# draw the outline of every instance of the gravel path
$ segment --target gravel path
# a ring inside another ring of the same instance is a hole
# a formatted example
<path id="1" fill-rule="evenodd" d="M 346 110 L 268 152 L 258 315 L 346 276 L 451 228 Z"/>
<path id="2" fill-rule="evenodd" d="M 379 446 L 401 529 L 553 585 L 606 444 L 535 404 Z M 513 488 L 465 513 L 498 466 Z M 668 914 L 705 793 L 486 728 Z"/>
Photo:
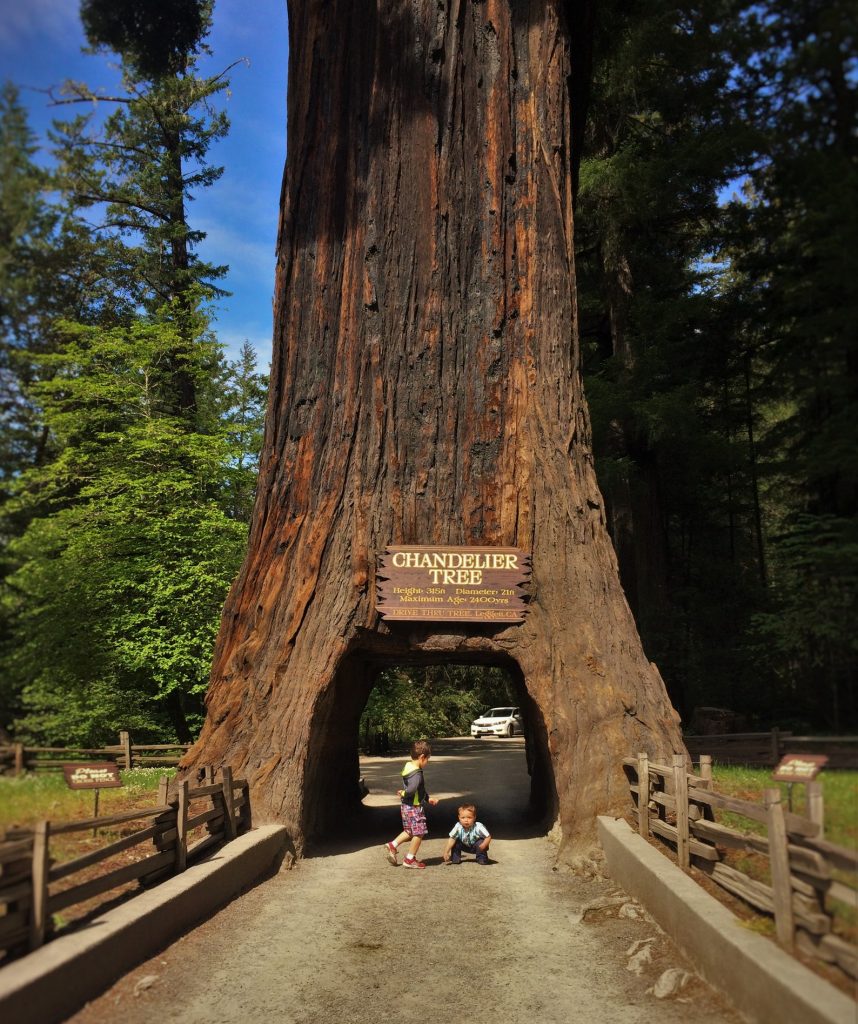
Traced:
<path id="1" fill-rule="evenodd" d="M 442 801 L 432 815 L 432 837 L 423 844 L 424 872 L 388 865 L 380 844 L 399 830 L 396 790 L 401 759 L 363 758 L 362 770 L 370 791 L 361 835 L 322 848 L 295 867 L 265 881 L 130 974 L 71 1019 L 76 1024 L 143 1024 L 177 1022 L 184 1024 L 380 1024 L 390 1018 L 451 1024 L 466 1019 L 494 1019 L 509 1024 L 593 1021 L 599 1024 L 679 1024 L 694 1016 L 696 1024 L 738 1024 L 740 1018 L 695 977 L 677 994 L 662 1000 L 648 992 L 668 969 L 692 970 L 653 923 L 608 879 L 584 880 L 553 868 L 552 843 L 523 821 L 528 785 L 522 740 L 439 741 L 427 770 L 427 788 Z M 441 863 L 444 837 L 455 821 L 455 807 L 465 795 L 478 802 L 479 817 L 493 833 L 492 864 L 484 868 L 468 858 L 459 867 Z"/>

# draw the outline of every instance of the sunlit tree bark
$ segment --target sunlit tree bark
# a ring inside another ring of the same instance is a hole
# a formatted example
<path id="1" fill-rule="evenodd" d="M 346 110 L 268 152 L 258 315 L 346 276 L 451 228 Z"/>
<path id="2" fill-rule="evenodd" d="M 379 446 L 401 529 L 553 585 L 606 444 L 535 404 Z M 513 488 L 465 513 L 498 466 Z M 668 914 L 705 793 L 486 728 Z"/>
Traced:
<path id="1" fill-rule="evenodd" d="M 657 756 L 682 748 L 678 724 L 658 673 L 645 658 L 620 585 L 592 466 L 589 425 L 578 366 L 573 254 L 573 124 L 581 124 L 570 54 L 583 52 L 583 8 L 502 0 L 299 2 L 290 3 L 289 135 L 278 253 L 274 355 L 266 438 L 248 556 L 225 609 L 208 700 L 207 725 L 185 766 L 228 763 L 251 780 L 256 812 L 286 822 L 299 850 L 357 800 L 357 721 L 379 665 L 393 660 L 483 662 L 510 667 L 521 691 L 535 796 L 559 819 L 567 861 L 592 844 L 595 814 L 625 807 L 629 794 L 618 762 L 642 748 Z M 528 619 L 515 627 L 382 623 L 375 609 L 375 563 L 386 545 L 403 543 L 513 545 L 533 553 L 533 583 Z"/>

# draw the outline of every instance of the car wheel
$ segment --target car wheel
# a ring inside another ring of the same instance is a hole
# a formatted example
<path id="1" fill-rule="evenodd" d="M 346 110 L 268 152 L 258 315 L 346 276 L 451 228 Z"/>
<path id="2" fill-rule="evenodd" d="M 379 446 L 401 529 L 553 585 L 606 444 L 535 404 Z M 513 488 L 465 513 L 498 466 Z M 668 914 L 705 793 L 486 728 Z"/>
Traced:
<path id="1" fill-rule="evenodd" d="M 506 733 L 508 738 L 513 738 L 515 731 L 514 727 L 511 723 L 507 728 L 507 732 Z"/>

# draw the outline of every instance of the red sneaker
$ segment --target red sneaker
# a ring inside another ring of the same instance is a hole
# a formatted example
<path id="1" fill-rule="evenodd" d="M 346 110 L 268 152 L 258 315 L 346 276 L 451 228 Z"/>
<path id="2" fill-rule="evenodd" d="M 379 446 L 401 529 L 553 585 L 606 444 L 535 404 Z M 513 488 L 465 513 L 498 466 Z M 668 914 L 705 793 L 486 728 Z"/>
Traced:
<path id="1" fill-rule="evenodd" d="M 383 846 L 387 860 L 394 866 L 398 865 L 397 853 L 397 849 L 392 842 L 388 842 Z"/>
<path id="2" fill-rule="evenodd" d="M 403 862 L 403 866 L 406 868 L 410 868 L 425 869 L 426 865 L 425 863 L 421 861 L 414 858 L 406 857 Z"/>

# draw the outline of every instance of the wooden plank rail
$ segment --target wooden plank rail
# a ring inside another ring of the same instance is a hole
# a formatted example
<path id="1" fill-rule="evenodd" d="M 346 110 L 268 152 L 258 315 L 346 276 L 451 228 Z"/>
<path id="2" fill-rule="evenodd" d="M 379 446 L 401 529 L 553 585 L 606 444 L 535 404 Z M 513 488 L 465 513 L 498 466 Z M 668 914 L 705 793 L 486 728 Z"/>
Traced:
<path id="1" fill-rule="evenodd" d="M 0 917 L 0 949 L 6 949 L 14 947 L 26 942 L 29 935 L 29 914 L 25 911 L 15 911 Z"/>
<path id="2" fill-rule="evenodd" d="M 172 862 L 173 856 L 171 852 L 156 854 L 112 871 L 107 874 L 62 891 L 48 899 L 48 909 L 50 913 L 55 913 L 75 904 L 94 897 L 142 876 L 153 872 Z"/>
<path id="3" fill-rule="evenodd" d="M 8 863 L 30 855 L 33 843 L 32 836 L 26 839 L 12 840 L 0 844 L 0 877 L 2 877 L 2 866 Z"/>
<path id="4" fill-rule="evenodd" d="M 176 766 L 192 744 L 187 743 L 134 744 L 126 730 L 119 733 L 119 742 L 101 747 L 29 747 L 19 743 L 0 746 L 0 770 L 11 771 L 15 776 L 25 771 L 49 771 L 61 769 L 63 765 L 77 761 L 98 759 L 115 761 L 125 769 L 136 766 L 165 767 Z"/>
<path id="5" fill-rule="evenodd" d="M 826 856 L 832 866 L 840 870 L 858 872 L 858 850 L 839 846 L 822 839 L 814 839 L 806 844 Z M 805 840 L 801 837 L 795 841 L 805 844 Z"/>
<path id="6" fill-rule="evenodd" d="M 154 837 L 158 827 L 153 825 L 148 828 L 141 830 L 89 853 L 51 868 L 49 874 L 49 882 L 57 881 L 118 853 L 134 847 L 144 841 Z"/>
<path id="7" fill-rule="evenodd" d="M 645 752 L 622 760 L 634 806 L 634 820 L 642 837 L 658 836 L 675 846 L 679 867 L 693 866 L 705 872 L 710 879 L 757 910 L 774 917 L 778 943 L 790 950 L 797 945 L 858 979 L 858 948 L 832 932 L 842 910 L 837 903 L 858 909 L 858 850 L 838 846 L 823 838 L 824 804 L 821 785 L 814 784 L 808 794 L 808 818 L 788 811 L 783 806 L 780 788 L 766 789 L 761 802 L 740 799 L 717 792 L 713 787 L 711 756 L 701 755 L 699 776 L 692 773 L 684 755 L 673 755 L 671 765 L 655 763 Z M 745 850 L 764 859 L 772 884 L 765 883 L 722 861 L 723 850 Z M 733 813 L 765 827 L 765 834 L 741 831 L 714 820 L 715 811 Z M 832 873 L 852 873 L 851 885 Z"/>
<path id="8" fill-rule="evenodd" d="M 741 832 L 719 823 L 699 820 L 692 822 L 690 828 L 692 833 L 699 838 L 717 846 L 762 853 L 768 855 L 769 849 L 768 838 L 753 833 Z M 819 851 L 798 846 L 791 842 L 787 846 L 791 869 L 826 882 L 831 878 L 831 865 Z"/>
<path id="9" fill-rule="evenodd" d="M 700 866 L 711 878 L 724 888 L 749 903 L 757 909 L 774 916 L 777 910 L 772 887 L 764 883 L 750 878 L 744 873 L 721 863 L 712 863 Z M 829 917 L 822 913 L 812 900 L 794 892 L 790 909 L 801 926 L 814 935 L 830 933 L 831 922 Z"/>
<path id="10" fill-rule="evenodd" d="M 136 881 L 149 885 L 185 867 L 193 860 L 250 828 L 251 814 L 248 781 L 233 779 L 228 766 L 216 782 L 212 771 L 206 770 L 207 785 L 191 788 L 186 779 L 179 783 L 174 797 L 168 801 L 166 784 L 159 786 L 156 806 L 83 821 L 38 823 L 34 829 L 8 829 L 0 835 L 0 952 L 14 955 L 26 948 L 35 949 L 51 937 L 52 915 Z M 99 848 L 59 864 L 51 864 L 50 845 L 51 837 L 136 822 L 147 823 L 127 835 L 114 838 Z M 135 846 L 143 855 L 130 863 L 119 866 L 104 863 Z M 90 875 L 75 881 L 82 871 Z M 145 843 L 153 844 L 147 853 Z"/>
<path id="11" fill-rule="evenodd" d="M 762 733 L 736 733 L 699 736 L 691 735 L 684 737 L 685 746 L 692 756 L 705 752 L 721 764 L 743 764 L 761 767 L 773 767 L 785 753 L 801 753 L 812 752 L 825 754 L 829 759 L 827 767 L 835 769 L 858 769 L 858 736 L 815 736 L 811 735 L 795 736 L 791 732 L 775 729 Z"/>
<path id="12" fill-rule="evenodd" d="M 119 813 L 114 815 L 77 821 L 63 823 L 52 826 L 52 834 L 64 834 L 74 832 L 106 827 L 110 825 L 119 824 L 138 819 L 154 817 L 158 818 L 166 813 L 163 807 L 148 808 Z"/>
<path id="13" fill-rule="evenodd" d="M 200 813 L 188 818 L 186 827 L 189 832 L 193 829 L 207 823 L 217 820 L 223 823 L 224 819 L 224 814 L 221 808 L 213 808 L 213 809 Z"/>
<path id="14" fill-rule="evenodd" d="M 689 790 L 689 799 L 696 803 L 705 804 L 735 813 L 766 824 L 768 820 L 766 808 L 752 802 L 722 795 L 711 791 L 701 792 L 698 788 Z M 785 811 L 784 816 L 788 830 L 791 834 L 809 837 L 817 837 L 820 832 L 819 824 L 807 818 Z"/>

